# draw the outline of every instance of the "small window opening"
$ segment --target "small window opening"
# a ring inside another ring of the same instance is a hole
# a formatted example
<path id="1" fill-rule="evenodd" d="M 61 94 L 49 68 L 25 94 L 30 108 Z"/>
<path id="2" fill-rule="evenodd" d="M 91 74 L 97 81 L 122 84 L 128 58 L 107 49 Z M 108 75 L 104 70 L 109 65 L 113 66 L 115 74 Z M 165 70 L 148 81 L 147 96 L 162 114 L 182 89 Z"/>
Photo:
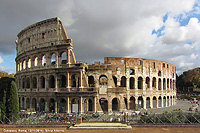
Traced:
<path id="1" fill-rule="evenodd" d="M 163 63 L 163 68 L 165 68 L 165 63 Z"/>
<path id="2" fill-rule="evenodd" d="M 44 40 L 45 36 L 45 33 L 42 33 L 42 37 Z"/>
<path id="3" fill-rule="evenodd" d="M 121 60 L 121 64 L 124 64 L 124 60 Z"/>
<path id="4" fill-rule="evenodd" d="M 155 70 L 155 62 L 153 62 L 153 67 Z"/>

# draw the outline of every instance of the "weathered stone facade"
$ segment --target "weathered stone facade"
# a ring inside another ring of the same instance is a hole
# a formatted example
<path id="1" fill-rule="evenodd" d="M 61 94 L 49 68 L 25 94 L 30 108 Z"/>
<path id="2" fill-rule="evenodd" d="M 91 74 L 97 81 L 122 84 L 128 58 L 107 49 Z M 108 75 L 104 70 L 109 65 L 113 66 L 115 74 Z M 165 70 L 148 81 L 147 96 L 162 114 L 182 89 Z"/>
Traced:
<path id="1" fill-rule="evenodd" d="M 176 81 L 176 77 L 175 66 L 166 62 L 147 59 L 137 58 L 107 57 L 104 58 L 104 64 L 100 64 L 100 62 L 90 65 L 85 63 L 76 62 L 75 56 L 73 50 L 73 43 L 72 39 L 69 39 L 62 23 L 59 18 L 54 18 L 42 21 L 29 26 L 23 30 L 18 35 L 18 39 L 16 42 L 17 55 L 16 60 L 16 82 L 19 93 L 20 109 L 25 109 L 34 111 L 59 112 L 67 112 L 69 113 L 78 111 L 80 113 L 91 111 L 96 112 L 108 112 L 117 111 L 136 110 L 142 108 L 160 108 L 174 105 L 176 101 L 176 89 L 175 85 Z"/>

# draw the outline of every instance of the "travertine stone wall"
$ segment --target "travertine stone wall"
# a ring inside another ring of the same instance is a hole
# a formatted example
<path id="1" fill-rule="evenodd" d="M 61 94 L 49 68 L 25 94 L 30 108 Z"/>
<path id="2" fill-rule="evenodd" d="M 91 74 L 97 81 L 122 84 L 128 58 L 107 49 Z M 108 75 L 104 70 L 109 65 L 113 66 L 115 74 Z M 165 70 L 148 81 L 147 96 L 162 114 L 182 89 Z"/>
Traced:
<path id="1" fill-rule="evenodd" d="M 96 112 L 107 112 L 132 110 L 133 111 L 143 108 L 160 108 L 169 106 L 173 106 L 176 102 L 176 70 L 175 66 L 169 63 L 161 61 L 147 59 L 137 58 L 109 57 L 104 57 L 104 64 L 97 63 L 89 65 L 89 64 L 77 62 L 73 50 L 73 43 L 72 39 L 69 39 L 62 23 L 59 18 L 51 18 L 31 25 L 21 31 L 18 35 L 18 39 L 16 42 L 17 55 L 16 60 L 16 82 L 19 93 L 20 109 L 25 109 L 29 111 L 64 112 L 72 113 L 73 112 L 85 113 L 89 111 Z"/>

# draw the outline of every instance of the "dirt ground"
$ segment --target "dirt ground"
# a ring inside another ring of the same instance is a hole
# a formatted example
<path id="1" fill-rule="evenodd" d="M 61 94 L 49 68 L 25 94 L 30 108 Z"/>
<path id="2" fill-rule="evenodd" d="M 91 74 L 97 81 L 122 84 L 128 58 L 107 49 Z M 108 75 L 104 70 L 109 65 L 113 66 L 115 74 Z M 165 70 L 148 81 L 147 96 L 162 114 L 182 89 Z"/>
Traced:
<path id="1" fill-rule="evenodd" d="M 28 132 L 35 133 L 74 133 L 74 132 L 79 133 L 79 132 L 84 133 L 119 133 L 123 132 L 128 133 L 196 133 L 200 132 L 200 125 L 172 125 L 174 126 L 168 125 L 161 125 L 163 126 L 155 125 L 150 126 L 144 125 L 133 125 L 132 128 L 133 126 L 132 130 L 104 130 L 106 129 L 98 130 L 69 130 L 67 126 L 65 125 L 27 125 L 21 126 L 15 125 L 17 126 L 11 125 L 0 125 L 0 133 L 13 132 L 18 133 L 23 132 L 30 133 Z"/>

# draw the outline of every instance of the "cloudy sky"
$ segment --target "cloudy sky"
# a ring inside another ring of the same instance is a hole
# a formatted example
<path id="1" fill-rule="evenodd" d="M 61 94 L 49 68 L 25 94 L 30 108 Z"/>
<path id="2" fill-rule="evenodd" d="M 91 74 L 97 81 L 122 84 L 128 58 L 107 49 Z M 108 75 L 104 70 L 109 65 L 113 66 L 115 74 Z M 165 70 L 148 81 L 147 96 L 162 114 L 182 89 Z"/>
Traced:
<path id="1" fill-rule="evenodd" d="M 10 73 L 15 72 L 15 64 L 16 50 L 15 41 L 19 32 L 26 27 L 32 24 L 42 20 L 54 17 L 59 17 L 64 24 L 69 37 L 74 41 L 74 50 L 77 61 L 92 63 L 96 61 L 100 61 L 103 62 L 103 57 L 123 57 L 144 58 L 160 60 L 174 64 L 177 69 L 177 73 L 180 74 L 184 71 L 195 68 L 200 66 L 200 1 L 198 0 L 118 0 L 28 0 L 0 0 L 0 70 Z"/>

